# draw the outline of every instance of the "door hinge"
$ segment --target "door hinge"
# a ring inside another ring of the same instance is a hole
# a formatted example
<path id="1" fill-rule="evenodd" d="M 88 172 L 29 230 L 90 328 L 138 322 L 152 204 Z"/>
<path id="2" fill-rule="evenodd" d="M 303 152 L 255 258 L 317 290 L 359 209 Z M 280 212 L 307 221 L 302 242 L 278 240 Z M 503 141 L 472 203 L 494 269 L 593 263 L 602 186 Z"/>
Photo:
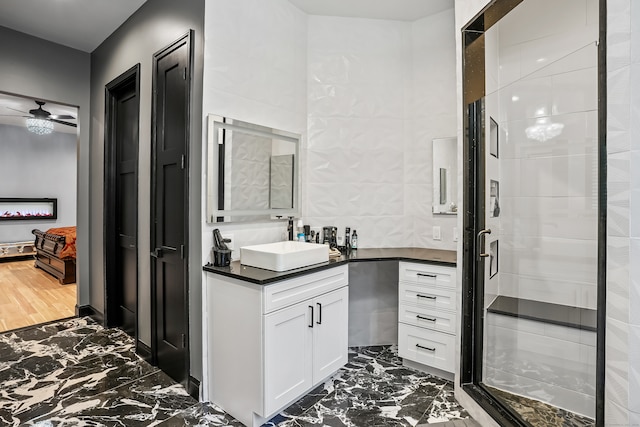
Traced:
<path id="1" fill-rule="evenodd" d="M 184 249 L 184 245 L 181 245 L 180 248 L 181 259 L 184 259 L 185 258 Z"/>
<path id="2" fill-rule="evenodd" d="M 181 169 L 185 170 L 185 156 L 183 155 L 181 155 Z"/>
<path id="3" fill-rule="evenodd" d="M 186 334 L 182 334 L 181 339 L 182 337 L 182 348 L 186 348 L 187 344 L 186 339 Z"/>
<path id="4" fill-rule="evenodd" d="M 187 70 L 186 66 L 183 70 L 183 79 L 186 80 L 187 78 Z"/>

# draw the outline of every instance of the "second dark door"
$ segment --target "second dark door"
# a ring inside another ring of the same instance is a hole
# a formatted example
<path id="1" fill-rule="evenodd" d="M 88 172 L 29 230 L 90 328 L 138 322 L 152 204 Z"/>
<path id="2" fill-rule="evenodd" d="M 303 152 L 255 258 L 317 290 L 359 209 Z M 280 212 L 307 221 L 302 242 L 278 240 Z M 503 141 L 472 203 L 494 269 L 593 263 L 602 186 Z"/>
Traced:
<path id="1" fill-rule="evenodd" d="M 105 201 L 106 297 L 106 321 L 109 326 L 120 327 L 131 336 L 137 337 L 137 278 L 138 272 L 137 249 L 137 205 L 138 167 L 139 102 L 138 65 L 111 82 L 106 86 L 105 167 Z"/>
<path id="2" fill-rule="evenodd" d="M 188 176 L 187 153 L 189 129 L 189 115 L 191 38 L 189 34 L 154 55 L 154 126 L 152 188 L 152 228 L 151 232 L 152 246 L 152 345 L 156 363 L 165 372 L 178 382 L 186 383 L 188 376 L 188 308 L 187 263 Z"/>

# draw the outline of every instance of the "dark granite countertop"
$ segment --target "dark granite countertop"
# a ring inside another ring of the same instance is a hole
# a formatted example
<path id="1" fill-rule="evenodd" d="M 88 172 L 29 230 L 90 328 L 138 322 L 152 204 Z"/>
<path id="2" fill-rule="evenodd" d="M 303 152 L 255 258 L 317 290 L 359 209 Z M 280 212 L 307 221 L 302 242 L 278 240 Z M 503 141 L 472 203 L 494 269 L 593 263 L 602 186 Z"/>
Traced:
<path id="1" fill-rule="evenodd" d="M 233 261 L 229 267 L 217 267 L 209 263 L 203 267 L 204 271 L 229 277 L 257 284 L 264 285 L 286 279 L 311 273 L 351 262 L 358 262 L 392 260 L 405 261 L 451 266 L 456 266 L 457 257 L 455 251 L 418 248 L 366 248 L 353 251 L 348 255 L 344 255 L 339 258 L 333 258 L 326 262 L 288 271 L 278 272 L 242 265 L 237 261 Z"/>

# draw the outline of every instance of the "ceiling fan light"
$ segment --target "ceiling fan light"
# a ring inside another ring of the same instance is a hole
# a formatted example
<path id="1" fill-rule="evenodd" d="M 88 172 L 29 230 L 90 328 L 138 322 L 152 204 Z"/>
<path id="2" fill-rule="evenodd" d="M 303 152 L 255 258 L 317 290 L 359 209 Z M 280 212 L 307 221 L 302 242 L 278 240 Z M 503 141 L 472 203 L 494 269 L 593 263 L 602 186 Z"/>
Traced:
<path id="1" fill-rule="evenodd" d="M 54 125 L 52 121 L 36 118 L 26 118 L 26 125 L 28 130 L 36 134 L 41 135 L 52 134 Z"/>

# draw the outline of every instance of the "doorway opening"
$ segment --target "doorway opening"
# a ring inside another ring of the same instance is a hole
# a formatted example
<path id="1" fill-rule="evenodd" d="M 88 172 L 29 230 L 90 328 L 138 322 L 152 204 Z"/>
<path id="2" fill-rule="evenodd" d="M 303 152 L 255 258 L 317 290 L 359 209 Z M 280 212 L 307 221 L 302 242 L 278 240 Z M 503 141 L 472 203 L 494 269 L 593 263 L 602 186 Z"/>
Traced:
<path id="1" fill-rule="evenodd" d="M 0 292 L 0 332 L 49 322 L 75 316 L 77 309 L 76 261 L 76 237 L 78 148 L 77 107 L 48 100 L 0 92 L 0 138 L 3 155 L 0 159 L 0 167 L 3 177 L 0 181 Z"/>

